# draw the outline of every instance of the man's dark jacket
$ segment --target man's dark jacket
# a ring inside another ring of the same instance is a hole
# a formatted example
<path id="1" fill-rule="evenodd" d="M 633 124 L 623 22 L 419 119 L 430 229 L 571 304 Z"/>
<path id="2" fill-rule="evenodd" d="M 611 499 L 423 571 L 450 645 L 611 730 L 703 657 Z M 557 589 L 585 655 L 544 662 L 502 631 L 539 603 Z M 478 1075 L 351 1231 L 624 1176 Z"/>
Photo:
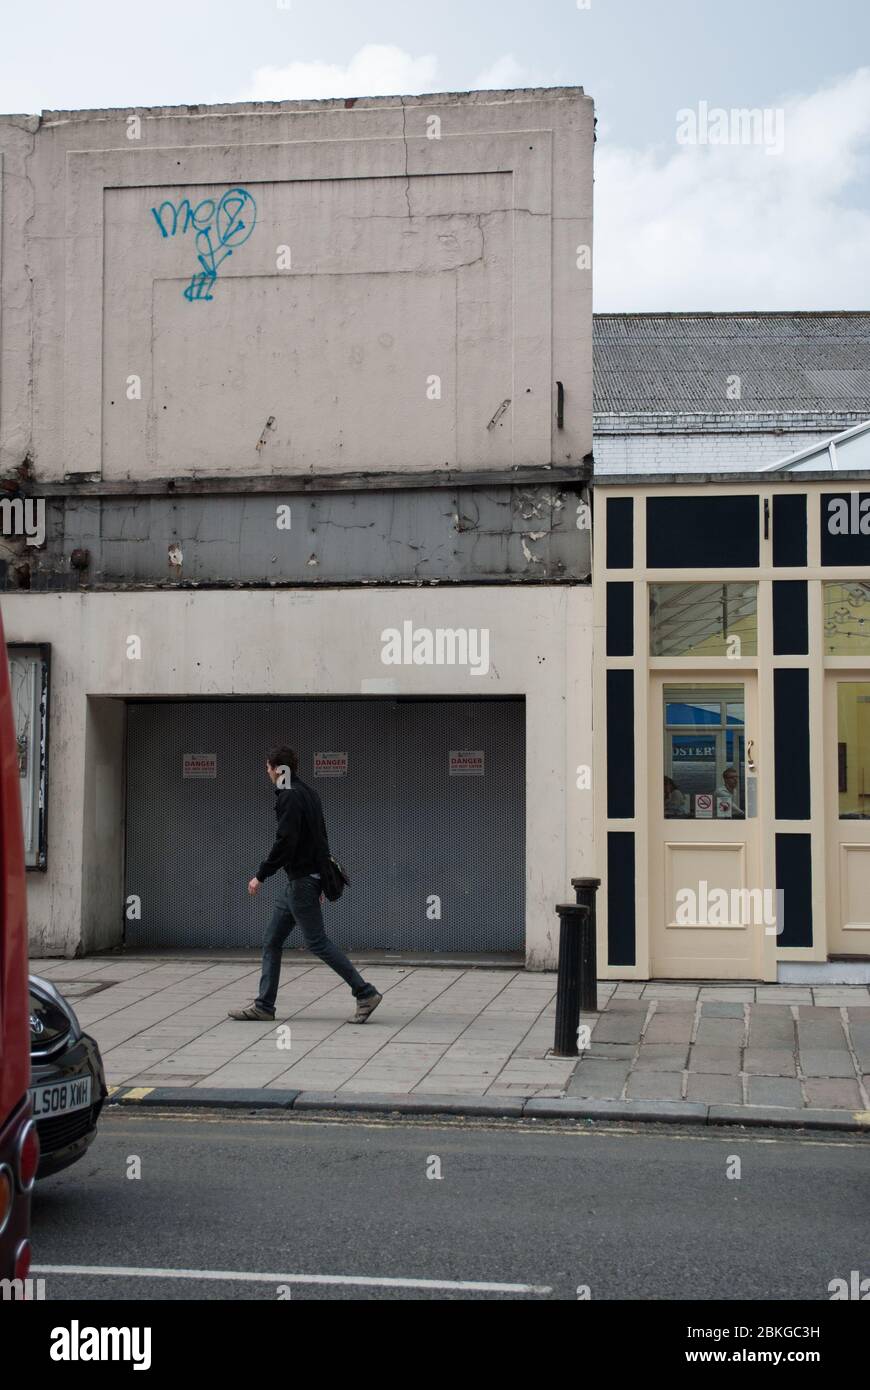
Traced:
<path id="1" fill-rule="evenodd" d="M 275 842 L 269 854 L 259 867 L 256 876 L 262 883 L 283 867 L 290 881 L 312 874 L 322 874 L 324 864 L 329 856 L 329 845 L 319 794 L 293 774 L 290 786 L 282 789 L 275 788 L 277 828 Z"/>

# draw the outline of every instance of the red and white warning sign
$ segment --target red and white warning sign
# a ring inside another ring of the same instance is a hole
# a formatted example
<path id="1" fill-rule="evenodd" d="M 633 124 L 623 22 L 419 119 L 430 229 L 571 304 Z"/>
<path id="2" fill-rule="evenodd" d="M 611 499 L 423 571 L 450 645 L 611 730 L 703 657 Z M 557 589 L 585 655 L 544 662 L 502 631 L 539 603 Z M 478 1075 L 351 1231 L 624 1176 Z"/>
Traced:
<path id="1" fill-rule="evenodd" d="M 485 773 L 485 751 L 450 751 L 449 756 L 449 776 L 468 776 L 483 777 Z"/>
<path id="2" fill-rule="evenodd" d="M 700 793 L 695 796 L 695 816 L 699 819 L 713 818 L 713 794 Z"/>
<path id="3" fill-rule="evenodd" d="M 348 773 L 348 764 L 349 760 L 347 752 L 314 752 L 314 778 L 325 778 L 346 777 Z"/>
<path id="4" fill-rule="evenodd" d="M 215 779 L 217 775 L 216 762 L 217 764 L 216 754 L 183 754 L 183 779 Z"/>

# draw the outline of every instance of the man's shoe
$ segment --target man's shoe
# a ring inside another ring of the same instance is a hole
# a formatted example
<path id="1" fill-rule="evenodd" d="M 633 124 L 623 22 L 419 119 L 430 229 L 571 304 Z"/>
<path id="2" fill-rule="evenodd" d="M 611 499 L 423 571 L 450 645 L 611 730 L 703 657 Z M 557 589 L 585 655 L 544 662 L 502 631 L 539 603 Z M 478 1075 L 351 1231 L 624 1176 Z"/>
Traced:
<path id="1" fill-rule="evenodd" d="M 382 996 L 379 992 L 370 996 L 358 999 L 355 1015 L 347 1021 L 350 1023 L 355 1024 L 364 1024 L 382 1001 Z"/>
<path id="2" fill-rule="evenodd" d="M 270 1021 L 275 1021 L 275 1014 L 266 1011 L 256 1004 L 244 1008 L 228 1012 L 228 1017 L 234 1020 L 241 1021 L 256 1021 L 263 1022 Z"/>

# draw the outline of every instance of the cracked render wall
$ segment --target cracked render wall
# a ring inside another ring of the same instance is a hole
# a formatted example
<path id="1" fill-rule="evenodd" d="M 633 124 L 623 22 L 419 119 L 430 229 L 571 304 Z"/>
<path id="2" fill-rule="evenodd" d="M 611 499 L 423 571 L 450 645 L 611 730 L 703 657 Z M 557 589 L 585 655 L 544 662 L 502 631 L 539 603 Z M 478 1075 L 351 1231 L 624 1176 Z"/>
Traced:
<path id="1" fill-rule="evenodd" d="M 2 381 L 0 388 L 0 470 L 15 468 L 30 454 L 39 479 L 141 480 L 151 478 L 488 469 L 579 463 L 591 452 L 592 103 L 578 89 L 367 100 L 70 113 L 0 118 L 0 154 L 3 160 Z M 557 381 L 564 387 L 563 428 L 556 423 Z"/>
<path id="2" fill-rule="evenodd" d="M 37 547 L 6 536 L 1 560 L 7 640 L 52 644 L 48 873 L 29 877 L 33 954 L 74 954 L 117 944 L 123 927 L 123 704 L 126 699 L 302 694 L 525 695 L 527 703 L 527 963 L 539 968 L 555 964 L 555 902 L 570 896 L 570 876 L 595 871 L 590 818 L 575 790 L 591 727 L 590 533 L 582 523 L 592 443 L 592 103 L 578 88 L 333 101 L 0 116 L 0 470 L 7 495 L 46 499 L 46 541 Z M 493 658 L 484 678 L 452 667 L 382 667 L 380 632 L 407 624 L 487 631 Z M 128 637 L 147 634 L 142 661 L 128 660 Z"/>

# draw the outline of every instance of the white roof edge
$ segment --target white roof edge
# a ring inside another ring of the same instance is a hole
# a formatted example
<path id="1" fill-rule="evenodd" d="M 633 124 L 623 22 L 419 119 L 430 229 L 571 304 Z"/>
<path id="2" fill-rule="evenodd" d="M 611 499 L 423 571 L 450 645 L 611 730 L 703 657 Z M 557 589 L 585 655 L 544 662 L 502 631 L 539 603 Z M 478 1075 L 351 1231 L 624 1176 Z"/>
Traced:
<path id="1" fill-rule="evenodd" d="M 870 420 L 867 420 L 825 440 L 816 442 L 802 450 L 772 464 L 764 465 L 759 472 L 788 471 L 806 459 L 822 453 L 828 453 L 832 469 L 837 469 L 836 446 L 851 438 L 870 431 Z"/>

